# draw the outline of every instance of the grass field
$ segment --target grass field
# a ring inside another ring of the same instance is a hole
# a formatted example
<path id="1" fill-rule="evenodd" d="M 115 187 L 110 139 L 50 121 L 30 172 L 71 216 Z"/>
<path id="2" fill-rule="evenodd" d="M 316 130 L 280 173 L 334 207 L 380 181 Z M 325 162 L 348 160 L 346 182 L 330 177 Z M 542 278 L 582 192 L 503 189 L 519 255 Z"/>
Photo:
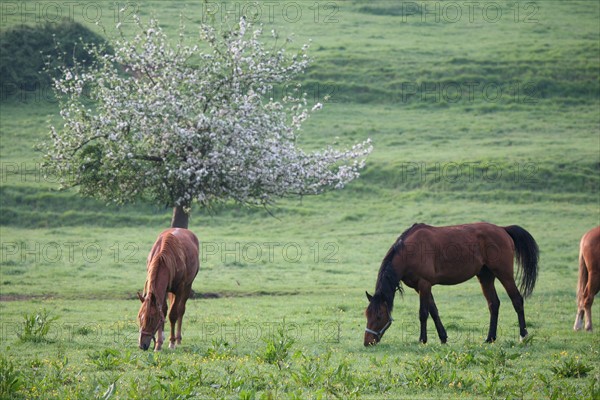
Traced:
<path id="1" fill-rule="evenodd" d="M 170 210 L 143 203 L 119 207 L 80 197 L 75 191 L 57 192 L 53 176 L 45 176 L 34 146 L 47 136 L 49 123 L 59 123 L 58 109 L 45 87 L 33 92 L 3 84 L 0 120 L 0 252 L 0 398 L 234 398 L 244 399 L 367 398 L 555 398 L 600 399 L 600 305 L 594 306 L 595 333 L 573 332 L 579 238 L 590 228 L 600 224 L 600 33 L 600 6 L 595 1 L 459 2 L 332 1 L 328 2 L 195 2 L 94 3 L 2 2 L 1 29 L 52 20 L 58 11 L 98 32 L 111 32 L 117 21 L 132 33 L 131 12 L 157 16 L 168 32 L 176 33 L 182 11 L 189 31 L 200 21 L 253 12 L 255 21 L 295 36 L 294 47 L 310 39 L 314 62 L 303 84 L 315 102 L 330 97 L 323 110 L 305 123 L 302 143 L 308 150 L 331 144 L 342 146 L 370 137 L 375 148 L 361 177 L 342 190 L 315 197 L 283 199 L 272 212 L 226 204 L 211 211 L 194 208 L 189 226 L 201 240 L 201 267 L 184 320 L 182 346 L 176 350 L 147 354 L 137 349 L 137 291 L 144 287 L 146 255 L 159 232 L 169 224 Z M 372 293 L 381 260 L 396 237 L 415 222 L 443 225 L 484 220 L 500 225 L 520 224 L 536 238 L 541 251 L 540 275 L 532 296 L 524 303 L 530 339 L 519 343 L 517 317 L 504 290 L 497 286 L 501 306 L 497 343 L 483 345 L 490 317 L 477 281 L 433 289 L 449 338 L 447 345 L 440 345 L 431 322 L 428 345 L 418 344 L 418 296 L 412 290 L 396 301 L 393 324 L 378 347 L 363 348 L 365 289 Z"/>

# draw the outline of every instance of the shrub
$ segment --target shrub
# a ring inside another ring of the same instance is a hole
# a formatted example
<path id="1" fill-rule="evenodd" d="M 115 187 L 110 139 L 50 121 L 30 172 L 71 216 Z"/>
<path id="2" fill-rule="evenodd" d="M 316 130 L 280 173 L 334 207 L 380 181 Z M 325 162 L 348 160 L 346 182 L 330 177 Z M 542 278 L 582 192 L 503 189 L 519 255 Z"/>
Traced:
<path id="1" fill-rule="evenodd" d="M 21 25 L 0 31 L 0 79 L 3 83 L 3 89 L 6 94 L 1 97 L 4 101 L 11 92 L 23 90 L 33 91 L 50 85 L 52 76 L 44 71 L 47 60 L 56 63 L 72 66 L 75 58 L 82 64 L 88 65 L 93 61 L 84 48 L 84 43 L 105 44 L 105 39 L 78 23 L 66 19 L 59 23 L 52 23 L 40 24 L 33 26 Z"/>

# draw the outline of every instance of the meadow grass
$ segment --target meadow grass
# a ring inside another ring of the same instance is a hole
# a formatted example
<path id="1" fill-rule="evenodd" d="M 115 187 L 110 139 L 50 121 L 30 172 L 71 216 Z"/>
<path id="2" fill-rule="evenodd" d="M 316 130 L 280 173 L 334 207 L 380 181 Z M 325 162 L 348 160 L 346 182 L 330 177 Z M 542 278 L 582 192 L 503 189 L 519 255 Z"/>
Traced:
<path id="1" fill-rule="evenodd" d="M 295 46 L 311 38 L 315 62 L 304 82 L 316 102 L 330 95 L 323 110 L 306 122 L 300 143 L 308 150 L 330 145 L 346 146 L 370 136 L 375 146 L 362 177 L 342 190 L 315 197 L 284 199 L 270 212 L 223 203 L 212 210 L 193 209 L 190 227 L 201 239 L 201 267 L 184 320 L 182 347 L 157 354 L 137 350 L 137 291 L 144 287 L 146 255 L 159 232 L 169 224 L 170 210 L 143 203 L 118 207 L 79 197 L 75 190 L 57 192 L 56 182 L 39 167 L 40 155 L 33 147 L 47 135 L 49 123 L 60 123 L 55 102 L 42 91 L 19 93 L 1 102 L 1 177 L 0 355 L 0 398 L 424 398 L 598 398 L 600 394 L 599 333 L 573 333 L 578 244 L 581 234 L 599 223 L 600 156 L 597 70 L 599 5 L 595 2 L 497 2 L 508 17 L 493 23 L 482 18 L 448 23 L 449 14 L 423 20 L 419 11 L 404 8 L 410 3 L 342 1 L 327 3 L 299 2 L 303 17 L 294 23 L 279 16 L 258 21 L 296 35 Z M 457 286 L 434 287 L 436 301 L 449 334 L 448 345 L 441 345 L 430 321 L 428 345 L 418 344 L 418 296 L 411 290 L 395 303 L 394 323 L 377 347 L 363 348 L 365 290 L 373 291 L 380 261 L 397 236 L 415 222 L 445 225 L 485 220 L 500 225 L 519 224 L 533 234 L 541 250 L 540 275 L 532 296 L 524 303 L 530 339 L 519 343 L 517 317 L 504 290 L 497 285 L 501 304 L 497 343 L 484 345 L 490 316 L 476 279 Z M 126 32 L 133 32 L 129 7 L 137 7 L 144 18 L 156 14 L 168 32 L 176 32 L 182 10 L 189 30 L 207 15 L 206 2 L 130 3 L 117 10 L 99 2 L 107 34 L 120 17 Z M 502 85 L 505 95 L 495 100 L 490 94 L 467 97 L 470 82 Z M 4 5 L 3 27 L 21 24 L 23 16 Z M 50 2 L 24 2 L 30 10 L 44 10 Z M 77 16 L 88 27 L 102 34 L 103 27 Z M 249 2 L 229 3 L 230 10 L 242 9 Z"/>

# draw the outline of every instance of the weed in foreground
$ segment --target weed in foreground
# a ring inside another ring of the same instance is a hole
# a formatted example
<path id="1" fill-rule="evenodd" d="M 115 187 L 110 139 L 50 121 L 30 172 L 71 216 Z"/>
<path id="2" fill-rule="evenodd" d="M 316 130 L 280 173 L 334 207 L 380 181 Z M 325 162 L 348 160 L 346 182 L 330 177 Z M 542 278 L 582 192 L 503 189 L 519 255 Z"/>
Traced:
<path id="1" fill-rule="evenodd" d="M 569 356 L 565 351 L 555 357 L 556 359 L 554 363 L 549 369 L 558 377 L 565 378 L 581 378 L 585 376 L 594 369 L 594 367 L 586 364 L 581 360 L 579 356 Z"/>
<path id="2" fill-rule="evenodd" d="M 22 384 L 22 379 L 21 374 L 12 361 L 7 358 L 3 355 L 0 355 L 0 398 L 10 398 L 21 388 Z"/>
<path id="3" fill-rule="evenodd" d="M 58 316 L 50 316 L 50 313 L 45 309 L 36 313 L 23 315 L 24 322 L 22 332 L 16 334 L 22 342 L 32 342 L 37 343 L 50 341 L 46 337 L 49 332 L 53 322 L 58 319 Z"/>
<path id="4" fill-rule="evenodd" d="M 285 319 L 280 327 L 278 327 L 276 332 L 270 338 L 263 339 L 266 345 L 260 357 L 264 361 L 271 364 L 281 363 L 288 355 L 289 350 L 296 341 L 286 333 Z"/>
<path id="5" fill-rule="evenodd" d="M 98 370 L 108 371 L 109 370 L 114 370 L 120 367 L 123 363 L 120 352 L 115 349 L 105 349 L 101 351 L 97 351 L 93 353 L 89 354 L 89 361 L 98 368 Z"/>

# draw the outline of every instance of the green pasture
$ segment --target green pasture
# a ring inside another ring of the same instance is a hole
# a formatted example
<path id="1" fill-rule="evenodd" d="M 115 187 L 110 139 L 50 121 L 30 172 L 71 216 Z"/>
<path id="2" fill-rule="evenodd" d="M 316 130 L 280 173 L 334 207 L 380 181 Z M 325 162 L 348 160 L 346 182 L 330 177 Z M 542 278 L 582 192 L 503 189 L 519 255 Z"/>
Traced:
<path id="1" fill-rule="evenodd" d="M 0 398 L 100 398 L 367 399 L 508 398 L 599 399 L 600 391 L 600 305 L 594 305 L 594 333 L 573 332 L 579 238 L 590 228 L 600 224 L 600 103 L 599 99 L 600 7 L 596 1 L 479 2 L 472 11 L 462 2 L 333 1 L 329 2 L 99 2 L 68 6 L 55 2 L 2 2 L 1 30 L 50 22 L 58 9 L 98 34 L 111 35 L 117 21 L 132 35 L 131 11 L 158 18 L 169 33 L 176 34 L 182 12 L 187 31 L 194 31 L 198 22 L 254 10 L 255 21 L 286 36 L 295 33 L 289 52 L 310 39 L 314 62 L 303 81 L 311 100 L 325 102 L 324 108 L 305 123 L 301 141 L 305 149 L 348 145 L 371 137 L 374 148 L 361 177 L 342 190 L 314 197 L 284 199 L 269 211 L 224 204 L 212 210 L 193 209 L 189 227 L 201 238 L 201 267 L 184 320 L 182 347 L 157 354 L 137 349 L 137 295 L 145 280 L 145 259 L 158 233 L 169 225 L 171 210 L 143 203 L 119 207 L 79 196 L 75 190 L 57 191 L 56 181 L 41 168 L 41 154 L 34 148 L 47 136 L 49 124 L 60 124 L 58 108 L 46 86 L 31 90 L 4 83 L 0 108 Z M 430 320 L 428 345 L 418 344 L 418 295 L 409 289 L 395 304 L 393 324 L 377 347 L 363 348 L 365 290 L 373 292 L 380 261 L 396 238 L 415 222 L 445 225 L 477 221 L 521 225 L 535 237 L 541 251 L 540 272 L 535 290 L 524 306 L 530 338 L 519 343 L 517 317 L 504 290 L 497 284 L 501 304 L 497 343 L 484 344 L 490 316 L 477 281 L 434 289 L 437 304 L 450 338 L 441 346 Z"/>

